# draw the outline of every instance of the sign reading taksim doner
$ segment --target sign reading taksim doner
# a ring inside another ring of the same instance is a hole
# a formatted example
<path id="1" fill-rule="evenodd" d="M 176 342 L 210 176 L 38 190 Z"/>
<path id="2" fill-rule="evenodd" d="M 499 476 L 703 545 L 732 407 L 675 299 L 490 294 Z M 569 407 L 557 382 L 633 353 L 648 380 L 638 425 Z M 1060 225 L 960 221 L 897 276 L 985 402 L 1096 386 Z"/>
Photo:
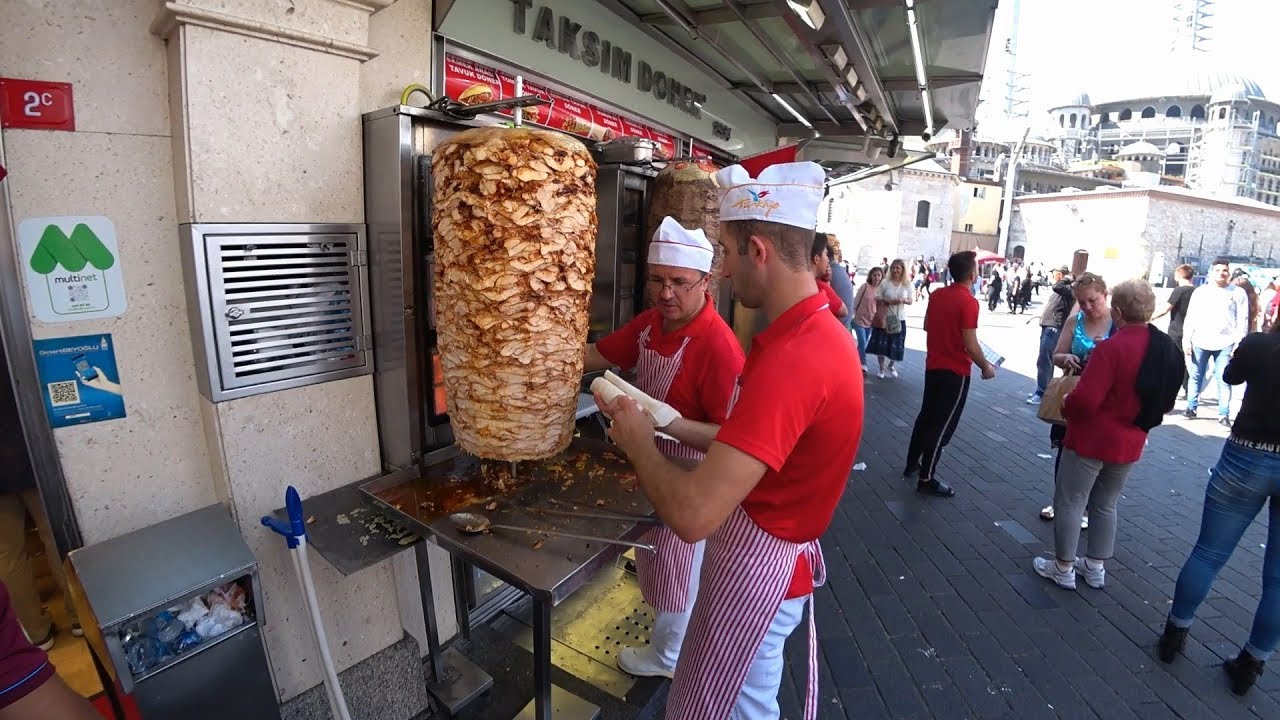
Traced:
<path id="1" fill-rule="evenodd" d="M 637 88 L 695 118 L 702 117 L 701 106 L 708 98 L 643 60 L 633 62 L 632 53 L 604 38 L 597 31 L 586 29 L 563 13 L 557 18 L 551 7 L 541 6 L 530 16 L 534 0 L 511 0 L 514 8 L 514 32 L 519 35 L 529 34 L 532 41 L 545 44 L 549 48 L 579 60 L 589 67 L 599 67 L 601 72 L 622 83 L 635 84 Z"/>

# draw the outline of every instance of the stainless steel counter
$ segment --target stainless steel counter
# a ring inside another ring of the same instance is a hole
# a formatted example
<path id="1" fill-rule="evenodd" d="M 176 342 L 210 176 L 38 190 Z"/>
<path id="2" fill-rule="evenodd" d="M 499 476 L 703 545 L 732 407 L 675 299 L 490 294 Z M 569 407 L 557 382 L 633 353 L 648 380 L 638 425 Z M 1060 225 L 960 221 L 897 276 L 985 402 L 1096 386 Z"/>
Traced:
<path id="1" fill-rule="evenodd" d="M 446 483 L 462 454 L 454 447 L 421 468 L 420 480 L 391 475 L 362 485 L 360 490 L 408 527 L 425 536 L 433 536 L 441 547 L 520 589 L 558 604 L 627 548 L 621 546 L 525 532 L 497 529 L 481 534 L 464 534 L 453 527 L 444 510 L 434 512 L 418 507 L 434 485 Z M 653 512 L 625 461 L 604 443 L 578 438 L 562 456 L 570 461 L 583 452 L 591 457 L 590 470 L 604 470 L 604 474 L 591 479 L 570 467 L 575 476 L 571 485 L 548 477 L 536 477 L 509 494 L 484 494 L 449 511 L 468 511 L 486 514 L 494 524 L 506 524 L 632 540 L 644 534 L 651 524 L 570 517 L 540 513 L 541 509 L 565 509 L 566 503 L 592 510 L 609 510 L 649 516 Z"/>

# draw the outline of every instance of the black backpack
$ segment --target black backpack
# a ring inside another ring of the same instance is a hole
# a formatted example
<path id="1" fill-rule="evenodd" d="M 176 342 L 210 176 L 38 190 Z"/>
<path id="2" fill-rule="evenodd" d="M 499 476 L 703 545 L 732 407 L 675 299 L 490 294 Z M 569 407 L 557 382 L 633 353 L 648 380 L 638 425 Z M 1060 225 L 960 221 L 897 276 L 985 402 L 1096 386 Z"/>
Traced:
<path id="1" fill-rule="evenodd" d="M 1186 365 L 1183 352 L 1169 335 L 1148 323 L 1149 343 L 1139 368 L 1135 389 L 1141 404 L 1140 410 L 1134 421 L 1135 425 L 1144 431 L 1149 431 L 1162 423 L 1165 415 L 1173 409 L 1182 384 Z"/>

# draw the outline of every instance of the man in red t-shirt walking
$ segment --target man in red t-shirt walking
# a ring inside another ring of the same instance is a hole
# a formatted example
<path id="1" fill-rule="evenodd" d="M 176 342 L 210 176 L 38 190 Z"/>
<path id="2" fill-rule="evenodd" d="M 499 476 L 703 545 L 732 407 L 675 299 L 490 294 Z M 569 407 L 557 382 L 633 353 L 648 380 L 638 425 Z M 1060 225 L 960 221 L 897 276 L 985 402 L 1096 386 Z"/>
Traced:
<path id="1" fill-rule="evenodd" d="M 950 442 L 962 414 L 969 389 L 971 363 L 981 368 L 983 380 L 995 378 L 996 368 L 986 360 L 977 339 L 979 306 L 969 289 L 977 275 L 976 254 L 970 250 L 951 255 L 947 266 L 954 282 L 931 296 L 924 320 L 924 329 L 927 333 L 925 382 L 921 408 L 915 422 L 908 450 L 904 479 L 918 475 L 917 492 L 951 498 L 955 491 L 935 476 L 943 448 Z"/>
<path id="2" fill-rule="evenodd" d="M 684 470 L 662 456 L 655 444 L 653 423 L 630 399 L 620 398 L 605 409 L 614 421 L 609 434 L 634 464 L 641 486 L 663 523 L 688 542 L 707 539 L 701 585 L 666 708 L 666 720 L 722 720 L 726 718 L 777 718 L 784 642 L 801 621 L 815 586 L 825 581 L 819 538 L 828 527 L 847 482 L 863 428 L 862 374 L 830 371 L 857 366 L 858 360 L 852 337 L 827 309 L 829 301 L 817 288 L 810 261 L 817 209 L 823 194 L 824 171 L 813 162 L 769 166 L 755 180 L 740 166 L 725 167 L 716 178 L 726 190 L 720 213 L 726 272 L 737 298 L 747 308 L 760 309 L 770 324 L 754 338 L 727 418 L 721 428 L 679 420 L 663 430 L 679 439 L 707 443 L 707 456 L 694 470 Z M 817 649 L 810 608 L 809 664 L 805 719 L 817 718 Z"/>
<path id="3" fill-rule="evenodd" d="M 715 251 L 702 230 L 687 230 L 671 217 L 665 217 L 650 243 L 647 258 L 646 294 L 653 305 L 621 328 L 587 348 L 585 366 L 587 373 L 616 366 L 636 372 L 635 382 L 641 392 L 672 407 L 685 420 L 718 425 L 724 421 L 744 362 L 743 351 L 733 332 L 717 312 L 705 288 Z M 648 645 L 624 648 L 617 656 L 618 667 L 632 676 L 672 677 L 696 598 L 704 543 L 687 543 L 665 526 L 648 531 L 642 541 L 655 546 L 656 552 L 636 552 L 637 575 L 643 597 L 653 610 L 655 618 Z M 709 443 L 659 439 L 658 448 L 669 456 L 701 461 Z"/>

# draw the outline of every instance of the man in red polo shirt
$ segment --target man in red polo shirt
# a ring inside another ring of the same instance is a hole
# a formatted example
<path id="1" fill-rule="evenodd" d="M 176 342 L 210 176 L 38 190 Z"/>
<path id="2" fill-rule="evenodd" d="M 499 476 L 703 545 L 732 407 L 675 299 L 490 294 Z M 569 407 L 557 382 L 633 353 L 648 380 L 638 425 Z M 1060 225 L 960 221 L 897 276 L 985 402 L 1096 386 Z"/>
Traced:
<path id="1" fill-rule="evenodd" d="M 913 428 L 903 478 L 910 478 L 918 474 L 917 492 L 949 498 L 954 495 L 954 489 L 934 476 L 943 449 L 950 441 L 962 414 L 970 385 L 970 367 L 974 364 L 981 368 L 983 380 L 995 378 L 995 367 L 986 360 L 977 339 L 979 307 L 969 288 L 977 276 L 976 254 L 972 250 L 953 254 L 947 264 L 953 283 L 931 296 L 924 320 L 924 329 L 927 334 L 925 380 L 922 405 Z"/>
<path id="2" fill-rule="evenodd" d="M 615 366 L 636 371 L 636 384 L 641 391 L 671 407 L 689 422 L 721 424 L 725 417 L 745 358 L 735 335 L 718 313 L 705 289 L 714 251 L 702 230 L 686 230 L 673 218 L 665 217 L 648 248 L 646 292 L 653 305 L 622 328 L 587 348 L 586 371 L 591 372 Z M 654 545 L 657 553 L 636 552 L 637 575 L 645 601 L 653 608 L 655 619 L 648 646 L 624 648 L 616 657 L 619 667 L 630 675 L 672 677 L 697 593 L 704 543 L 686 543 L 664 526 L 646 533 L 644 542 Z M 693 443 L 663 439 L 657 445 L 665 455 L 700 461 L 710 441 Z"/>
<path id="3" fill-rule="evenodd" d="M 703 718 L 777 718 L 784 641 L 801 621 L 814 587 L 825 580 L 818 538 L 826 530 L 845 487 L 861 435 L 863 415 L 862 376 L 858 373 L 830 372 L 832 367 L 855 367 L 859 360 L 851 337 L 827 309 L 828 299 L 818 291 L 810 262 L 817 208 L 823 194 L 824 171 L 814 163 L 793 163 L 768 167 L 754 180 L 738 165 L 721 170 L 716 179 L 727 191 L 722 201 L 720 241 L 725 248 L 725 272 L 744 307 L 761 309 L 770 325 L 754 338 L 728 418 L 713 436 L 705 460 L 693 470 L 683 470 L 662 456 L 655 444 L 653 423 L 631 399 L 620 398 L 606 409 L 613 419 L 610 435 L 634 464 L 643 491 L 667 526 L 687 542 L 706 539 L 707 545 L 698 599 L 667 704 L 667 720 Z M 811 627 L 806 719 L 817 717 L 816 639 Z M 677 421 L 664 430 L 680 437 L 694 424 Z"/>
<path id="4" fill-rule="evenodd" d="M 71 690 L 57 675 L 45 652 L 30 643 L 18 621 L 5 585 L 0 582 L 0 720 L 102 720 L 90 704 Z"/>

